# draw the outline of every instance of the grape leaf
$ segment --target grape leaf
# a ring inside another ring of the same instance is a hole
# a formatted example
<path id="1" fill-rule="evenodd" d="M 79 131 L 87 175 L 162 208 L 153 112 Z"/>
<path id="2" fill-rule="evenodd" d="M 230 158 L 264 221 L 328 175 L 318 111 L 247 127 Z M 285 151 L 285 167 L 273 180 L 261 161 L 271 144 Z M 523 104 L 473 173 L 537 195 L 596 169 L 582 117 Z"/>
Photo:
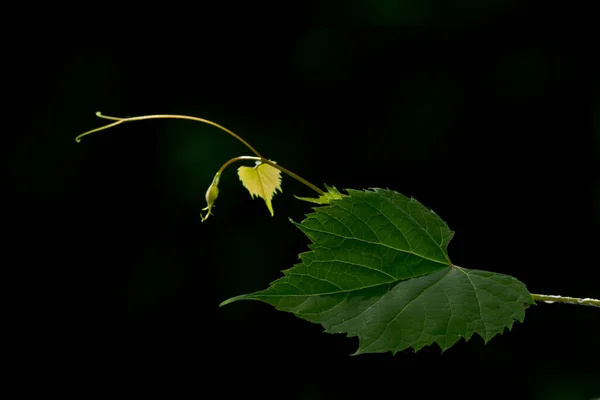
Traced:
<path id="1" fill-rule="evenodd" d="M 281 186 L 281 172 L 276 168 L 264 163 L 257 161 L 255 167 L 240 166 L 238 170 L 238 175 L 244 187 L 249 191 L 252 198 L 256 196 L 263 198 L 272 216 L 274 215 L 271 201 L 277 190 L 282 191 Z"/>
<path id="2" fill-rule="evenodd" d="M 317 198 L 313 198 L 301 197 L 294 195 L 297 199 L 318 204 L 330 204 L 332 200 L 338 200 L 345 196 L 338 191 L 337 188 L 325 185 L 327 192 L 322 194 Z"/>
<path id="3" fill-rule="evenodd" d="M 515 320 L 523 322 L 525 306 L 534 302 L 524 284 L 510 276 L 492 272 L 467 269 L 452 265 L 447 254 L 447 246 L 453 234 L 444 221 L 417 201 L 390 190 L 376 189 L 370 191 L 347 190 L 349 195 L 318 208 L 299 224 L 295 223 L 311 240 L 310 251 L 300 254 L 301 263 L 283 272 L 285 276 L 273 282 L 268 289 L 225 300 L 221 306 L 240 300 L 260 300 L 311 322 L 322 324 L 328 333 L 344 333 L 360 338 L 357 353 L 398 352 L 408 348 L 416 350 L 436 342 L 443 352 L 463 338 L 468 341 L 475 332 L 487 342 L 506 328 L 511 329 Z"/>

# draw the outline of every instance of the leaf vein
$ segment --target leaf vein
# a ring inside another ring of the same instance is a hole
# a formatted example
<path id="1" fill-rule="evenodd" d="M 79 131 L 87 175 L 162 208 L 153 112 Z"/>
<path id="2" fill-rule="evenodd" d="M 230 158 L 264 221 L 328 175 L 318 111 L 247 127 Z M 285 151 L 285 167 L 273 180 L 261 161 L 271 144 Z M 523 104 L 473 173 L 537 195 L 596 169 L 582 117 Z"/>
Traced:
<path id="1" fill-rule="evenodd" d="M 366 265 L 354 263 L 347 261 L 346 261 L 335 259 L 331 260 L 310 260 L 314 263 L 336 262 L 338 262 L 351 265 L 368 269 L 368 270 L 377 272 L 382 274 L 390 278 L 394 281 L 396 281 L 399 279 L 381 270 L 373 268 L 372 268 Z M 383 285 L 384 282 L 379 283 Z"/>
<path id="2" fill-rule="evenodd" d="M 449 271 L 441 277 L 435 282 L 425 288 L 416 296 L 405 304 L 405 306 L 398 312 L 394 318 L 387 323 L 385 328 L 377 340 L 381 339 L 381 338 L 385 333 L 388 329 L 390 324 L 396 320 L 404 311 L 411 304 L 418 299 L 427 291 L 436 285 L 440 283 L 443 279 L 447 277 L 448 275 L 452 270 L 452 268 L 449 268 Z"/>
<path id="3" fill-rule="evenodd" d="M 413 253 L 413 252 L 402 249 L 397 248 L 383 243 L 378 243 L 355 237 L 349 237 L 338 234 L 331 232 L 325 231 L 305 225 L 301 228 L 324 234 L 336 236 L 348 240 L 357 240 L 357 241 L 377 246 L 381 246 L 389 248 L 396 251 L 413 255 L 424 259 L 433 262 L 446 266 L 450 266 L 446 263 L 441 261 L 426 257 L 420 254 Z"/>

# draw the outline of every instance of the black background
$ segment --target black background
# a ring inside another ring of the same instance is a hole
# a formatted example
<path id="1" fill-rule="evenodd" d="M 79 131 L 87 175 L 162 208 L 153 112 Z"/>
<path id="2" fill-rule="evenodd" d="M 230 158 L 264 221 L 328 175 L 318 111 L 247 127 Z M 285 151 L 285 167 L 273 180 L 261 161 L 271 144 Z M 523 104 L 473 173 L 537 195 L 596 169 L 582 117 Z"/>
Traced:
<path id="1" fill-rule="evenodd" d="M 218 168 L 231 157 L 250 154 L 240 143 L 213 127 L 187 121 L 161 120 L 128 123 L 75 142 L 74 137 L 103 123 L 94 112 L 123 117 L 160 113 L 187 114 L 215 121 L 238 133 L 266 156 L 316 184 L 348 188 L 386 187 L 414 197 L 437 212 L 456 233 L 448 249 L 455 265 L 510 274 L 525 282 L 531 292 L 598 298 L 600 108 L 593 11 L 576 5 L 493 1 L 376 1 L 345 2 L 163 4 L 132 9 L 104 4 L 96 7 L 60 6 L 11 14 L 16 22 L 5 63 L 6 100 L 12 105 L 4 131 L 10 151 L 6 158 L 12 203 L 7 204 L 6 281 L 18 339 L 7 346 L 20 352 L 18 372 L 39 372 L 49 392 L 73 391 L 84 397 L 102 391 L 154 391 L 161 387 L 201 397 L 260 396 L 295 399 L 462 396 L 477 398 L 500 396 L 537 399 L 587 399 L 599 395 L 600 313 L 592 307 L 541 304 L 527 310 L 526 320 L 485 345 L 478 336 L 443 353 L 435 346 L 414 353 L 351 355 L 358 339 L 322 333 L 322 328 L 258 302 L 239 302 L 220 309 L 217 304 L 229 297 L 262 289 L 294 264 L 309 242 L 287 219 L 301 220 L 311 208 L 291 195 L 312 196 L 310 190 L 284 175 L 283 192 L 274 197 L 275 217 L 270 217 L 262 200 L 251 200 L 231 167 L 224 174 L 214 215 L 202 224 L 198 214 L 205 205 L 204 194 Z"/>

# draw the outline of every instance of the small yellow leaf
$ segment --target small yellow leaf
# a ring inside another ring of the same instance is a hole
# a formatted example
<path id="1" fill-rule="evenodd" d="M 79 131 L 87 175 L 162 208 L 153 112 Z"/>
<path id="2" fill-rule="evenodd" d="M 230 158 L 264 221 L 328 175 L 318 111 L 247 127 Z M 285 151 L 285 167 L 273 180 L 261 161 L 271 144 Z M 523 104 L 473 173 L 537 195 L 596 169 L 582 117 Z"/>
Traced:
<path id="1" fill-rule="evenodd" d="M 265 202 L 272 216 L 274 215 L 271 201 L 277 190 L 282 191 L 281 186 L 281 172 L 276 168 L 264 163 L 257 161 L 255 167 L 249 167 L 243 166 L 238 168 L 238 175 L 244 187 L 249 191 L 252 198 L 256 196 L 262 198 Z"/>

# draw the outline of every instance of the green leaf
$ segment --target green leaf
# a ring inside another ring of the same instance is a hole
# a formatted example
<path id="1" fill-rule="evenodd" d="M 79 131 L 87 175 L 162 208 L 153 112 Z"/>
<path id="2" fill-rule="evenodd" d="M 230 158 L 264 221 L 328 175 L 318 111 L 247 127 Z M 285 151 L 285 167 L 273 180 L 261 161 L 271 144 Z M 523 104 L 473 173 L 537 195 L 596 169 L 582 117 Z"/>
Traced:
<path id="1" fill-rule="evenodd" d="M 238 175 L 243 185 L 249 192 L 252 198 L 256 196 L 263 198 L 272 216 L 274 215 L 271 201 L 277 190 L 282 191 L 281 186 L 281 172 L 276 168 L 264 163 L 257 161 L 255 167 L 249 167 L 243 166 L 238 168 Z"/>
<path id="2" fill-rule="evenodd" d="M 466 269 L 452 265 L 447 254 L 447 246 L 453 235 L 444 221 L 417 201 L 390 190 L 376 189 L 372 191 L 347 190 L 349 195 L 314 210 L 298 227 L 311 239 L 310 251 L 300 254 L 301 263 L 283 272 L 285 276 L 275 281 L 265 290 L 232 298 L 220 304 L 225 305 L 238 300 L 259 300 L 312 322 L 321 324 L 329 333 L 344 333 L 360 338 L 357 353 L 398 352 L 408 348 L 418 349 L 436 342 L 444 351 L 464 337 L 467 341 L 477 332 L 486 342 L 506 328 L 511 329 L 515 320 L 523 322 L 525 306 L 534 303 L 524 284 L 512 277 L 492 272 Z"/>
<path id="3" fill-rule="evenodd" d="M 330 204 L 334 200 L 339 200 L 347 195 L 342 194 L 334 187 L 330 187 L 326 185 L 325 186 L 328 192 L 321 195 L 317 198 L 311 198 L 295 196 L 297 199 L 318 204 Z"/>

